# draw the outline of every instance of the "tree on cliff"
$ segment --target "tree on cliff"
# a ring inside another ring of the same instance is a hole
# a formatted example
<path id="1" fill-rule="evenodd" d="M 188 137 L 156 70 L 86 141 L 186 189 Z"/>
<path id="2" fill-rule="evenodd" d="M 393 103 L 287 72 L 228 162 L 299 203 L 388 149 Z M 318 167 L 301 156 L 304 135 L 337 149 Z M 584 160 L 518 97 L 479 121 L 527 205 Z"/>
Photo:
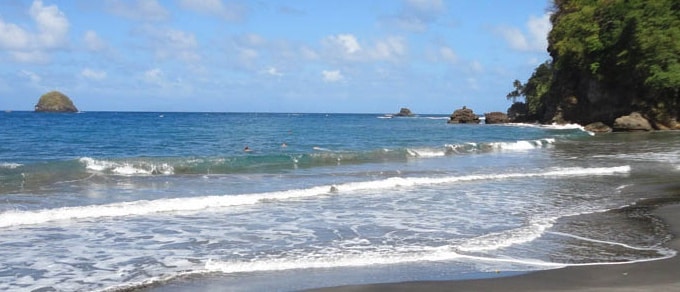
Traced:
<path id="1" fill-rule="evenodd" d="M 552 29 L 548 37 L 548 50 L 553 60 L 539 66 L 525 86 L 529 88 L 532 78 L 538 86 L 533 93 L 530 88 L 523 90 L 529 110 L 536 110 L 541 119 L 545 121 L 561 117 L 569 121 L 585 123 L 596 121 L 610 123 L 618 116 L 634 111 L 641 111 L 650 118 L 660 123 L 677 119 L 680 106 L 680 0 L 553 0 Z M 543 74 L 549 70 L 552 74 Z"/>

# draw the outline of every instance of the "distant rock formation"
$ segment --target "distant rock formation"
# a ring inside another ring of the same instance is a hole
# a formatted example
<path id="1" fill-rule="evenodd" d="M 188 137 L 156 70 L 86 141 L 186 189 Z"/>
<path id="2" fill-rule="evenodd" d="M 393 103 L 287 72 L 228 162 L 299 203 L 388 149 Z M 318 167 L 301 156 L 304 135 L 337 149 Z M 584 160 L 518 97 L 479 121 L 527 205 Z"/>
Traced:
<path id="1" fill-rule="evenodd" d="M 78 112 L 78 110 L 73 103 L 69 97 L 58 91 L 51 91 L 41 96 L 38 102 L 35 107 L 35 112 Z"/>
<path id="2" fill-rule="evenodd" d="M 409 117 L 414 116 L 410 109 L 406 108 L 401 108 L 399 113 L 398 113 L 393 116 L 402 117 Z"/>
<path id="3" fill-rule="evenodd" d="M 453 124 L 479 124 L 480 120 L 478 116 L 474 113 L 472 109 L 469 109 L 464 106 L 462 109 L 455 110 L 452 115 L 451 115 L 449 120 L 448 123 Z"/>
<path id="4" fill-rule="evenodd" d="M 509 121 L 508 115 L 504 113 L 500 112 L 489 112 L 491 113 L 486 113 L 484 114 L 485 118 L 485 123 L 488 124 L 497 124 L 508 123 Z"/>
<path id="5" fill-rule="evenodd" d="M 653 130 L 653 129 L 649 121 L 645 118 L 638 112 L 633 112 L 629 115 L 620 117 L 615 119 L 613 126 L 613 131 L 649 131 Z"/>

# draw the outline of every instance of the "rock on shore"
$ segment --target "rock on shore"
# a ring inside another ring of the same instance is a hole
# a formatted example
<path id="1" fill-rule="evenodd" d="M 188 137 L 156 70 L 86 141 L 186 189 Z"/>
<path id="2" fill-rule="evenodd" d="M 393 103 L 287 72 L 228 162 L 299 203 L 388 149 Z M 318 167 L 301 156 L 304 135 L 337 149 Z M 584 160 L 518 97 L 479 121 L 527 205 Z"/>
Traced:
<path id="1" fill-rule="evenodd" d="M 41 96 L 38 102 L 35 107 L 35 112 L 78 112 L 78 110 L 73 103 L 69 97 L 58 91 L 51 91 Z"/>
<path id="2" fill-rule="evenodd" d="M 634 112 L 629 115 L 620 117 L 615 120 L 613 126 L 614 131 L 649 131 L 653 130 L 653 129 L 649 121 L 645 118 L 638 112 Z"/>

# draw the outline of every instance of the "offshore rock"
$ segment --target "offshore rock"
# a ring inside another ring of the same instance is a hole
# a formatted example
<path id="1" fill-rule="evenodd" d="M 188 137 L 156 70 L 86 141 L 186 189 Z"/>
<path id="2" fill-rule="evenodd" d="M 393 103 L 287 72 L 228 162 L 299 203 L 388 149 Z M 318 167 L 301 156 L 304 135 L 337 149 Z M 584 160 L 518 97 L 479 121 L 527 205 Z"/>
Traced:
<path id="1" fill-rule="evenodd" d="M 488 124 L 498 124 L 507 123 L 509 122 L 509 118 L 507 114 L 500 112 L 489 112 L 491 113 L 486 113 L 484 114 L 485 118 L 485 123 Z"/>
<path id="2" fill-rule="evenodd" d="M 395 114 L 395 116 L 402 117 L 409 117 L 414 116 L 414 115 L 410 109 L 406 108 L 401 108 L 399 113 Z"/>
<path id="3" fill-rule="evenodd" d="M 449 120 L 448 123 L 453 124 L 479 124 L 480 120 L 478 116 L 474 114 L 473 110 L 469 109 L 464 106 L 462 109 L 455 110 L 453 114 L 451 115 Z"/>
<path id="4" fill-rule="evenodd" d="M 595 133 L 607 133 L 612 132 L 612 128 L 605 124 L 601 122 L 595 122 L 585 126 L 584 129 L 587 131 Z"/>
<path id="5" fill-rule="evenodd" d="M 58 91 L 51 91 L 41 96 L 38 102 L 35 107 L 35 112 L 78 112 L 78 109 L 74 105 L 70 98 Z"/>
<path id="6" fill-rule="evenodd" d="M 653 129 L 649 121 L 645 118 L 638 112 L 632 112 L 631 114 L 626 116 L 622 116 L 614 120 L 613 129 L 615 131 L 649 131 L 653 130 Z"/>

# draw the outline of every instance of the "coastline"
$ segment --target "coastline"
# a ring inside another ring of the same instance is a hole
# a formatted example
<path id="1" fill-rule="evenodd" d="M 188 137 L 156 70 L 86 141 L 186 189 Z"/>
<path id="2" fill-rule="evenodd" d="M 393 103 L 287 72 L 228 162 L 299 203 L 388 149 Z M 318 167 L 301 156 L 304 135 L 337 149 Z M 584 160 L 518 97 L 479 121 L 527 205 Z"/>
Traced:
<path id="1" fill-rule="evenodd" d="M 424 281 L 343 286 L 314 289 L 308 291 L 327 292 L 371 292 L 394 291 L 553 291 L 557 290 L 568 291 L 596 291 L 600 292 L 613 291 L 680 291 L 680 280 L 677 270 L 680 265 L 680 256 L 677 255 L 671 258 L 653 261 L 614 265 L 575 266 L 558 269 L 532 272 L 515 276 L 466 280 L 440 281 Z M 634 207 L 648 207 L 652 209 L 651 214 L 660 219 L 666 224 L 673 238 L 664 245 L 674 250 L 680 251 L 680 199 L 676 196 L 680 194 L 680 188 L 675 186 L 673 191 L 677 194 L 670 198 L 651 199 L 640 202 Z"/>

